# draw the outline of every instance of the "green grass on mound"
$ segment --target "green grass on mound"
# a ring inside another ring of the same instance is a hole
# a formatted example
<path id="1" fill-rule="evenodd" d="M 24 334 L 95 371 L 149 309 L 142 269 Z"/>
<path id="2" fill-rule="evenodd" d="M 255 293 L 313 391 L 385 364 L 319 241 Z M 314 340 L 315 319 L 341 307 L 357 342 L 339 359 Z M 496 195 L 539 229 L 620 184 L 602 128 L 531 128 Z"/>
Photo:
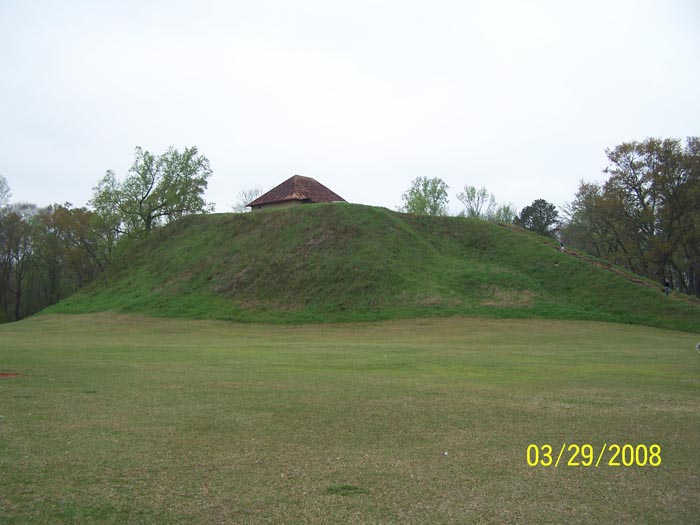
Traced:
<path id="1" fill-rule="evenodd" d="M 114 523 L 139 524 L 275 523 L 306 524 L 622 523 L 691 524 L 700 516 L 698 436 L 700 432 L 700 358 L 693 347 L 698 335 L 653 328 L 605 323 L 546 320 L 439 319 L 403 320 L 377 323 L 276 326 L 102 314 L 81 316 L 41 316 L 0 327 L 0 373 L 14 375 L 0 378 L 0 524 Z M 597 468 L 567 450 L 559 466 L 528 466 L 527 449 L 532 445 L 552 445 L 556 457 L 563 444 L 590 445 L 598 455 L 605 445 L 661 446 L 658 466 L 640 465 L 607 452 Z"/>
<path id="2" fill-rule="evenodd" d="M 700 307 L 697 302 L 663 295 L 659 286 L 646 287 L 618 274 L 559 251 L 552 240 L 479 220 L 414 216 L 362 205 L 317 205 L 248 214 L 224 214 L 187 217 L 160 230 L 131 249 L 93 286 L 51 308 L 50 312 L 73 313 L 108 311 L 143 313 L 151 315 L 245 321 L 287 323 L 353 321 L 460 315 L 517 318 L 537 317 L 612 321 L 700 331 Z"/>

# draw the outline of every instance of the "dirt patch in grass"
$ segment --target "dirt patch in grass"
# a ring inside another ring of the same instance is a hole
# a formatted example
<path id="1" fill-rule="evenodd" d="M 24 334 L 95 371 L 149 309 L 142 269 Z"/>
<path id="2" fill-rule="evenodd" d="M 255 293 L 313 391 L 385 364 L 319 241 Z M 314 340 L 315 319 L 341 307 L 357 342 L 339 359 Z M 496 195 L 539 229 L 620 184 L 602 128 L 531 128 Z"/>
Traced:
<path id="1" fill-rule="evenodd" d="M 488 306 L 511 307 L 529 307 L 533 306 L 534 301 L 536 294 L 529 290 L 518 290 L 511 288 L 504 288 L 494 285 L 486 285 L 481 288 L 485 297 L 481 304 Z"/>
<path id="2" fill-rule="evenodd" d="M 214 293 L 227 296 L 234 296 L 239 290 L 242 284 L 252 279 L 254 276 L 253 270 L 250 266 L 246 266 L 242 271 L 234 271 L 230 270 L 218 277 L 214 281 L 219 284 L 213 288 Z"/>
<path id="3" fill-rule="evenodd" d="M 20 374 L 12 372 L 11 372 L 0 372 L 0 378 L 5 378 L 16 377 Z"/>
<path id="4" fill-rule="evenodd" d="M 447 298 L 440 296 L 427 296 L 425 297 L 421 297 L 416 300 L 416 304 L 419 306 L 446 306 L 453 307 L 461 305 L 463 301 L 458 298 Z"/>

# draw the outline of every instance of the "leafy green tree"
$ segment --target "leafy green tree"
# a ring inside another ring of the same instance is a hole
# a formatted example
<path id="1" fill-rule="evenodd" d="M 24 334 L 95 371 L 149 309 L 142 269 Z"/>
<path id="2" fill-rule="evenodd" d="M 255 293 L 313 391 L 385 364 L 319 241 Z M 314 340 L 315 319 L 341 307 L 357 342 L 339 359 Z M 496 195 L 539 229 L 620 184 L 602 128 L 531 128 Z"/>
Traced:
<path id="1" fill-rule="evenodd" d="M 604 257 L 615 250 L 615 236 L 613 232 L 616 226 L 608 220 L 607 214 L 603 212 L 602 187 L 598 184 L 581 181 L 574 200 L 563 207 L 564 217 L 562 234 L 568 244 L 585 250 L 599 257 Z"/>
<path id="2" fill-rule="evenodd" d="M 448 186 L 441 178 L 418 177 L 412 181 L 411 186 L 402 196 L 405 205 L 400 210 L 409 213 L 427 215 L 437 215 L 435 216 L 447 215 L 448 196 L 447 192 Z"/>
<path id="3" fill-rule="evenodd" d="M 37 260 L 41 275 L 40 283 L 45 295 L 47 304 L 52 304 L 73 293 L 94 278 L 106 263 L 107 252 L 99 232 L 95 226 L 96 213 L 84 208 L 74 208 L 67 202 L 63 205 L 54 205 L 41 209 L 36 216 L 35 239 Z"/>
<path id="4" fill-rule="evenodd" d="M 21 203 L 7 206 L 0 211 L 0 322 L 15 320 L 34 313 L 70 295 L 94 278 L 104 266 L 108 255 L 100 231 L 95 225 L 96 212 L 81 208 L 73 208 L 70 204 L 54 205 L 39 209 L 33 204 Z"/>
<path id="5" fill-rule="evenodd" d="M 558 212 L 555 206 L 543 199 L 537 199 L 531 205 L 524 207 L 514 223 L 526 229 L 542 235 L 554 237 L 556 227 L 558 224 Z"/>
<path id="6" fill-rule="evenodd" d="M 150 233 L 155 227 L 189 214 L 211 211 L 212 205 L 204 200 L 203 195 L 206 189 L 211 172 L 208 159 L 204 155 L 199 155 L 196 147 L 186 148 L 182 153 L 171 147 L 163 155 L 155 155 L 137 146 L 135 160 L 127 176 L 123 181 L 119 181 L 114 173 L 110 170 L 94 189 L 95 193 L 91 203 L 95 210 L 101 217 L 107 227 L 113 229 L 116 234 L 125 234 L 135 237 Z"/>
<path id="7" fill-rule="evenodd" d="M 568 218 L 564 231 L 570 243 L 623 266 L 635 272 L 660 281 L 666 276 L 672 279 L 675 289 L 700 296 L 700 137 L 688 137 L 685 142 L 677 139 L 647 139 L 642 142 L 627 142 L 606 151 L 609 163 L 605 171 L 610 177 L 603 185 L 581 182 L 574 202 L 569 205 Z"/>
<path id="8" fill-rule="evenodd" d="M 498 205 L 492 217 L 495 222 L 509 224 L 513 223 L 518 216 L 517 208 L 511 203 L 506 204 Z"/>

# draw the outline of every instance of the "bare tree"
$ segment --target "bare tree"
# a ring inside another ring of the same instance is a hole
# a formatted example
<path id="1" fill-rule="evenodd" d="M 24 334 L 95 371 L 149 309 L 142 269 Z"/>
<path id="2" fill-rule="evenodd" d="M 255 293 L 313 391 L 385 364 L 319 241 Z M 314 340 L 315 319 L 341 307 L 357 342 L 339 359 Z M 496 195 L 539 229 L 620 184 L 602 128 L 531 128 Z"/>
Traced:
<path id="1" fill-rule="evenodd" d="M 247 204 L 253 201 L 264 193 L 263 189 L 260 186 L 255 188 L 245 189 L 239 192 L 237 196 L 236 203 L 231 206 L 232 210 L 237 213 L 243 213 L 250 210 L 247 209 Z"/>
<path id="2" fill-rule="evenodd" d="M 467 217 L 485 219 L 490 219 L 494 216 L 496 204 L 494 196 L 487 191 L 485 186 L 478 190 L 476 187 L 466 185 L 463 192 L 457 194 L 457 199 L 465 206 L 464 215 Z"/>
<path id="3" fill-rule="evenodd" d="M 8 204 L 11 194 L 9 186 L 5 177 L 0 174 L 0 208 L 2 208 Z"/>

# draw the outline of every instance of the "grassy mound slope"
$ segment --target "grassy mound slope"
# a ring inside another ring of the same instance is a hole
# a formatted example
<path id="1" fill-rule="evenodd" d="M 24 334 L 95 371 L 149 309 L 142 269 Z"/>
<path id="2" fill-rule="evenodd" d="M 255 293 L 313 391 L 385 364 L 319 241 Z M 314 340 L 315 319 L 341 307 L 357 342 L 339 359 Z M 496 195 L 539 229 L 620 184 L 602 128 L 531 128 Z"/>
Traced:
<path id="1" fill-rule="evenodd" d="M 150 315 L 269 322 L 353 321 L 430 316 L 469 315 L 496 317 L 536 317 L 617 321 L 700 332 L 700 305 L 685 298 L 664 296 L 658 287 L 645 286 L 584 260 L 559 252 L 554 241 L 478 220 L 413 216 L 360 205 L 318 205 L 249 214 L 223 214 L 187 217 L 161 230 L 135 246 L 91 287 L 48 310 L 53 312 L 80 313 L 103 311 L 138 312 Z"/>

